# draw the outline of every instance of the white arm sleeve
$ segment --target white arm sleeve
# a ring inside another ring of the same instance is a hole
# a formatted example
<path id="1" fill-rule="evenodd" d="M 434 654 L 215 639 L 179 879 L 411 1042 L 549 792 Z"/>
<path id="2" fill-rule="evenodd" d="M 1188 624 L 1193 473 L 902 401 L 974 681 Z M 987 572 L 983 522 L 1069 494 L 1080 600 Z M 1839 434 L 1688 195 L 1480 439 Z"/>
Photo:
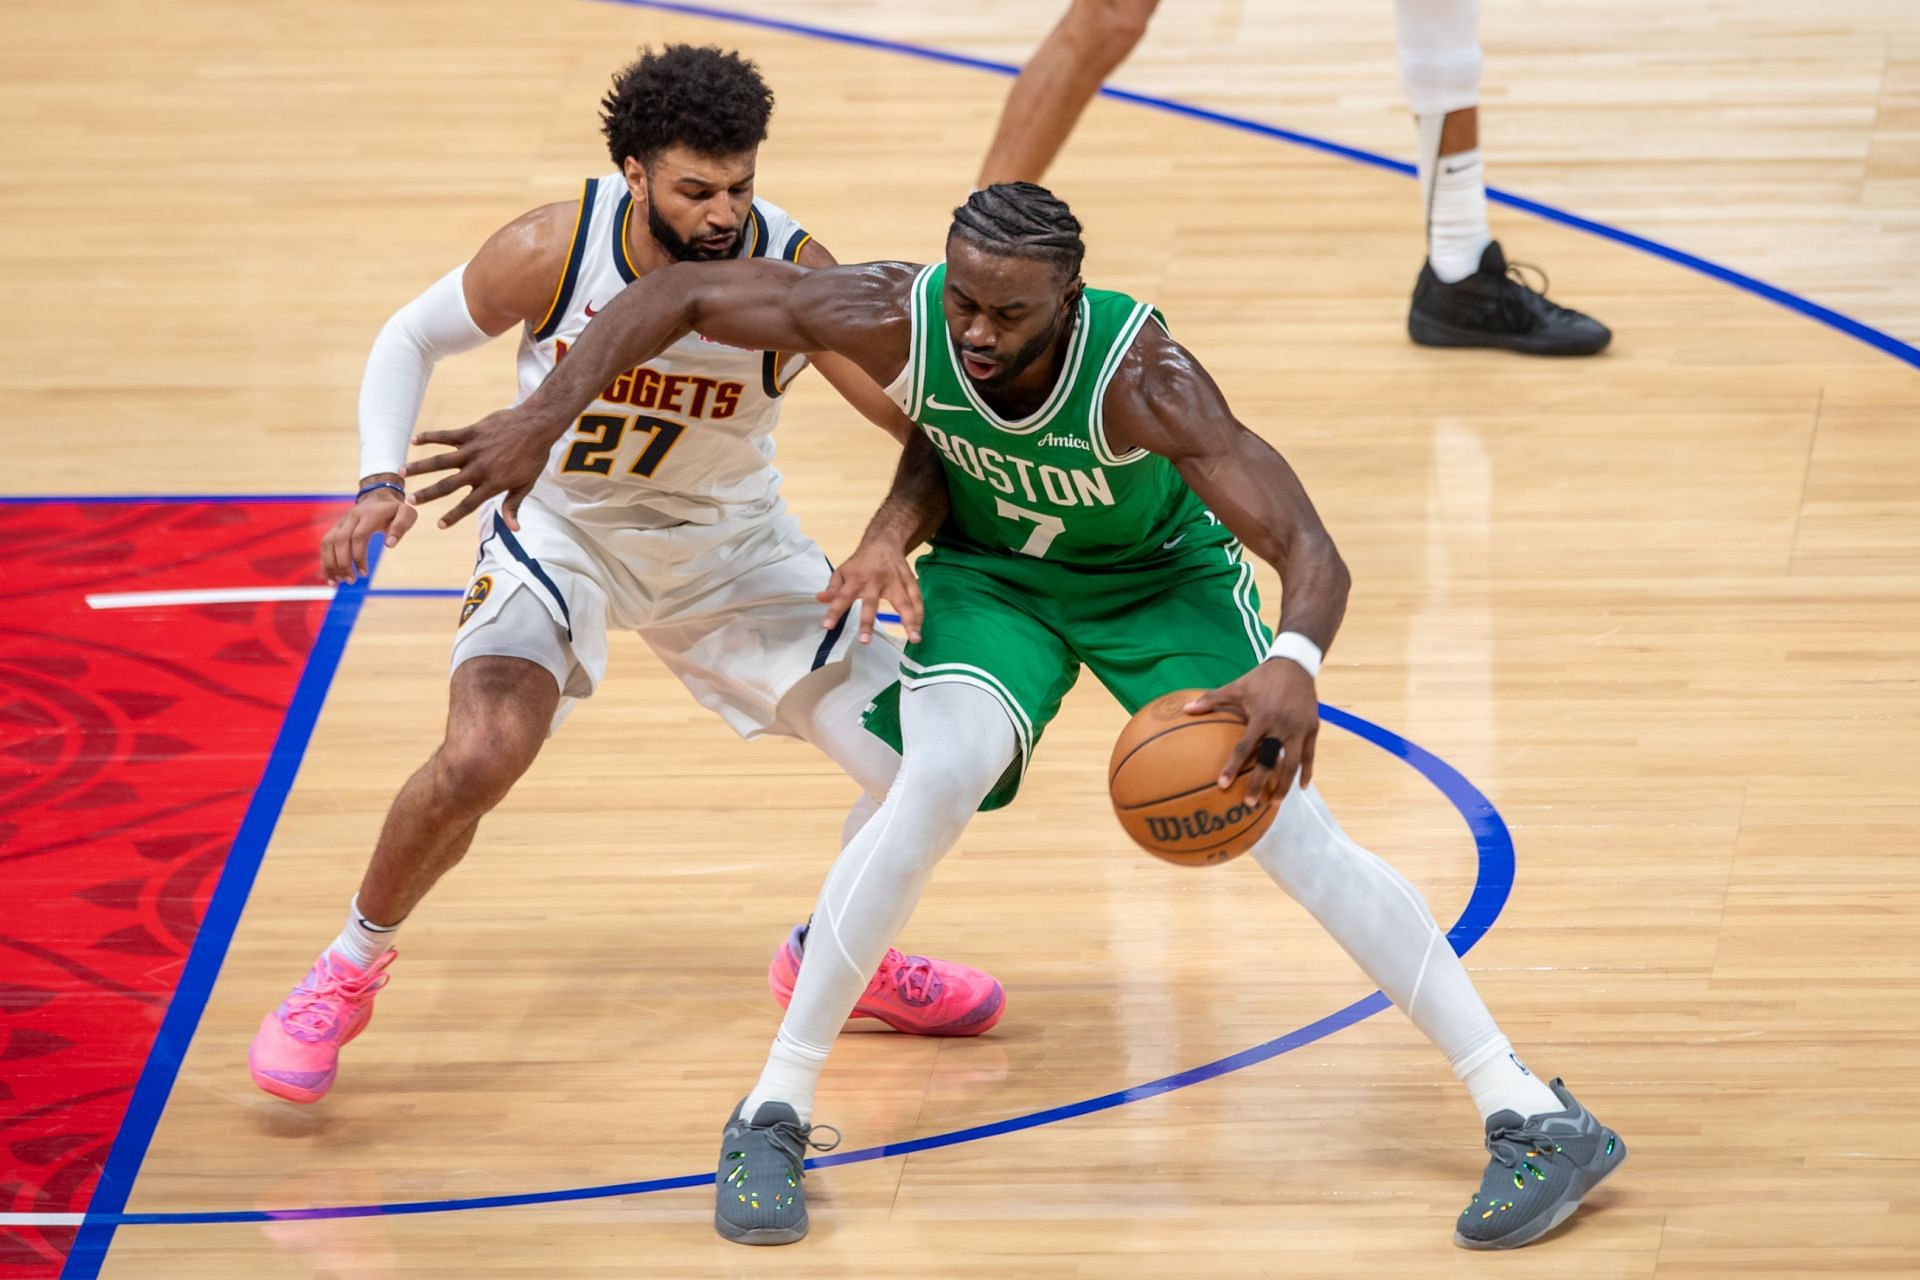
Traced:
<path id="1" fill-rule="evenodd" d="M 442 358 L 482 346 L 490 337 L 474 321 L 466 304 L 462 282 L 466 268 L 462 263 L 394 314 L 376 337 L 365 368 L 359 397 L 360 477 L 398 471 L 406 460 L 410 439 L 433 367 Z"/>

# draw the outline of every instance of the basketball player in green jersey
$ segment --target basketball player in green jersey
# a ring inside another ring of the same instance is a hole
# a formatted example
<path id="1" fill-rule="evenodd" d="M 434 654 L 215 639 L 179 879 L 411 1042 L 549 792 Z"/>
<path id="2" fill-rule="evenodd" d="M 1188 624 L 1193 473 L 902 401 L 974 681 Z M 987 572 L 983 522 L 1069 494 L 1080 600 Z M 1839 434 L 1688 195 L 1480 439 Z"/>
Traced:
<path id="1" fill-rule="evenodd" d="M 823 598 L 832 616 L 857 601 L 898 603 L 910 636 L 898 690 L 868 711 L 868 726 L 901 746 L 904 761 L 880 811 L 833 865 L 818 901 L 795 993 L 759 1081 L 725 1125 L 717 1175 L 716 1228 L 729 1239 L 761 1245 L 796 1241 L 808 1230 L 802 1164 L 813 1137 L 813 1090 L 835 1035 L 944 854 L 977 808 L 1006 804 L 1059 701 L 1086 665 L 1130 711 L 1171 689 L 1209 687 L 1188 709 L 1233 708 L 1249 726 L 1219 775 L 1225 788 L 1250 757 L 1249 796 L 1281 806 L 1253 859 L 1315 917 L 1444 1055 L 1480 1109 L 1490 1163 L 1453 1236 L 1465 1248 L 1511 1248 L 1540 1238 L 1625 1158 L 1626 1147 L 1559 1084 L 1536 1079 L 1515 1056 L 1417 889 L 1343 833 L 1310 783 L 1318 724 L 1315 674 L 1344 614 L 1349 575 L 1297 477 L 1279 454 L 1235 419 L 1218 388 L 1145 303 L 1082 285 L 1080 226 L 1063 203 L 1033 184 L 1000 184 L 976 193 L 956 212 L 942 265 L 884 263 L 813 271 L 768 261 L 666 267 L 627 287 L 586 330 L 566 360 L 528 400 L 464 430 L 417 437 L 455 450 L 409 467 L 409 474 L 455 470 L 414 497 L 422 503 L 470 485 L 448 524 L 503 491 L 510 507 L 538 475 L 550 445 L 616 372 L 646 360 L 690 331 L 748 349 L 841 353 L 883 384 L 922 430 L 904 455 L 891 494 Z M 1243 543 L 1278 568 L 1285 589 L 1277 639 L 1262 622 Z M 906 552 L 931 535 L 916 591 Z"/>

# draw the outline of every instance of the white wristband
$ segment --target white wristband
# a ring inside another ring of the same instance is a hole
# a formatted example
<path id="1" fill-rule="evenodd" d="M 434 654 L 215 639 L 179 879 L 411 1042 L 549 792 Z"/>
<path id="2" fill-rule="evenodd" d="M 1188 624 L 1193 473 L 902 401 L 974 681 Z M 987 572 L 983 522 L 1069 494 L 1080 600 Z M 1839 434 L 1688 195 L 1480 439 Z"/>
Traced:
<path id="1" fill-rule="evenodd" d="M 1284 659 L 1294 662 L 1317 680 L 1323 661 L 1323 652 L 1318 645 L 1302 633 L 1288 631 L 1276 636 L 1267 654 L 1267 660 Z"/>

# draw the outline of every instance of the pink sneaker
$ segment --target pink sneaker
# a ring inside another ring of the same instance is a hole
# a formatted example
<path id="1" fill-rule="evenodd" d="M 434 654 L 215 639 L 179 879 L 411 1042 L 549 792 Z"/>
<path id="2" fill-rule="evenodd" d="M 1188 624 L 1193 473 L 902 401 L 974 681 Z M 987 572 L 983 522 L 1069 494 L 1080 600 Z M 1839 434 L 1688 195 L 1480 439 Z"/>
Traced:
<path id="1" fill-rule="evenodd" d="M 387 969 L 398 953 L 390 948 L 363 971 L 329 948 L 277 1009 L 265 1017 L 248 1051 L 248 1066 L 255 1083 L 266 1092 L 294 1102 L 311 1103 L 319 1100 L 331 1087 L 336 1077 L 339 1051 L 363 1031 L 371 1019 L 373 997 L 388 981 Z"/>
<path id="2" fill-rule="evenodd" d="M 932 1036 L 976 1036 L 993 1028 L 1004 1014 L 1005 998 L 1001 984 L 989 974 L 954 962 L 904 954 L 890 947 L 877 972 L 853 1010 L 852 1018 L 874 1018 L 903 1033 Z M 777 950 L 769 967 L 769 986 L 782 1009 L 788 1007 L 799 972 L 808 925 L 797 926 Z"/>

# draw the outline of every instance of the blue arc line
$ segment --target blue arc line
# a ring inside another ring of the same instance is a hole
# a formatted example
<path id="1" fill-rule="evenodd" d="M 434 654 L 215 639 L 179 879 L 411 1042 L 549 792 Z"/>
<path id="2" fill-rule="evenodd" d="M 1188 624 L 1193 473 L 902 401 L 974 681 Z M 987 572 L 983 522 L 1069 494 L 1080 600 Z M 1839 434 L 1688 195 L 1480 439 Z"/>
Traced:
<path id="1" fill-rule="evenodd" d="M 1875 348 L 1915 368 L 1920 368 L 1920 348 L 1804 297 L 1680 249 L 1499 188 L 1488 187 L 1489 200 L 1640 251 L 1717 280 L 1795 312 Z M 1018 75 L 1019 66 L 930 47 L 770 17 L 669 0 L 599 0 L 608 3 L 730 23 L 1007 76 Z M 1105 86 L 1099 91 L 1104 97 L 1264 137 L 1406 176 L 1415 174 L 1414 166 L 1381 154 L 1244 117 L 1161 96 Z"/>
<path id="2" fill-rule="evenodd" d="M 1390 1007 L 1387 997 L 1377 991 L 1318 1020 L 1270 1040 L 1213 1061 L 1117 1091 L 989 1123 L 808 1160 L 810 1169 L 860 1163 L 977 1141 L 1075 1118 L 1187 1088 L 1271 1059 L 1317 1041 Z M 1478 871 L 1474 890 L 1447 938 L 1461 955 L 1485 935 L 1504 908 L 1513 882 L 1514 848 L 1509 831 L 1489 799 L 1445 761 L 1387 729 L 1345 711 L 1322 704 L 1322 720 L 1356 735 L 1402 759 L 1432 783 L 1464 818 L 1476 843 Z M 712 1185 L 714 1173 L 703 1173 L 544 1191 L 437 1200 L 286 1209 L 102 1214 L 101 1221 L 130 1226 L 170 1226 L 392 1216 L 513 1207 L 646 1194 Z"/>
<path id="3" fill-rule="evenodd" d="M 365 596 L 365 581 L 338 589 L 326 611 L 258 783 L 237 832 L 160 1027 L 156 1035 L 60 1276 L 65 1280 L 91 1280 L 99 1274 L 135 1180 L 207 1002 Z M 369 549 L 375 564 L 381 549 L 377 543 Z"/>

